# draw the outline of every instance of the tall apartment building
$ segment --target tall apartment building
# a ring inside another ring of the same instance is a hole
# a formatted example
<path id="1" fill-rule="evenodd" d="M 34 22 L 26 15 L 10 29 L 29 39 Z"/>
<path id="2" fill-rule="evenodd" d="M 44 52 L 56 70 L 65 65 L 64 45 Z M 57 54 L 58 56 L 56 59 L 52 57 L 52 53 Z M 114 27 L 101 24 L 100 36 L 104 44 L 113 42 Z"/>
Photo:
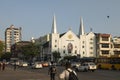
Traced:
<path id="1" fill-rule="evenodd" d="M 111 43 L 112 39 L 112 36 L 109 34 L 103 34 L 100 33 L 96 34 L 96 40 L 97 54 L 96 53 L 97 57 L 110 57 L 112 54 L 111 50 L 112 48 L 111 49 L 112 45 L 112 41 Z"/>
<path id="2" fill-rule="evenodd" d="M 112 42 L 112 55 L 117 56 L 117 57 L 120 56 L 120 37 L 113 37 Z"/>
<path id="3" fill-rule="evenodd" d="M 10 27 L 5 30 L 5 52 L 11 52 L 11 46 L 15 43 L 21 41 L 21 28 L 15 28 L 14 25 L 11 25 Z"/>

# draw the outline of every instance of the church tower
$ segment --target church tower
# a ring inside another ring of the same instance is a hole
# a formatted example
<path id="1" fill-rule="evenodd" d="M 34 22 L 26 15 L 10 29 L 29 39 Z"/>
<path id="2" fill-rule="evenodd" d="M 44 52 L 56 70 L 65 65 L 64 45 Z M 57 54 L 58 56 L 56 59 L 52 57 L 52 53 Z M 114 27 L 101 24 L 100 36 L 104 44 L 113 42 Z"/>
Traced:
<path id="1" fill-rule="evenodd" d="M 52 29 L 51 33 L 57 33 L 56 21 L 56 19 L 55 14 L 53 18 Z"/>
<path id="2" fill-rule="evenodd" d="M 80 18 L 80 25 L 79 32 L 79 36 L 82 35 L 86 34 L 84 32 L 83 20 L 84 19 Z"/>
<path id="3" fill-rule="evenodd" d="M 56 18 L 54 14 L 53 20 L 51 33 L 50 38 L 50 44 L 49 42 L 51 56 L 51 60 L 53 60 L 53 56 L 52 53 L 55 52 L 59 52 L 59 35 L 57 31 L 56 20 Z"/>
<path id="4" fill-rule="evenodd" d="M 85 57 L 86 53 L 86 46 L 87 48 L 86 44 L 87 40 L 86 39 L 86 35 L 84 31 L 83 20 L 84 19 L 80 18 L 80 22 L 79 35 L 78 35 L 80 39 L 80 46 L 79 44 L 80 48 L 80 55 L 81 57 Z"/>

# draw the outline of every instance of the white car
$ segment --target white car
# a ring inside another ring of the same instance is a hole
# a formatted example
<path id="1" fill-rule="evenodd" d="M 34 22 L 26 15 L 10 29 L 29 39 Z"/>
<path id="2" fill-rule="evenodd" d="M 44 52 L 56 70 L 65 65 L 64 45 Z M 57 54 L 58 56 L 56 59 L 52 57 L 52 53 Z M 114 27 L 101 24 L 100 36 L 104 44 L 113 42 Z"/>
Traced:
<path id="1" fill-rule="evenodd" d="M 77 71 L 90 71 L 94 72 L 97 68 L 98 67 L 94 64 L 96 63 L 90 62 L 85 63 L 81 64 L 81 66 L 77 67 L 76 68 Z"/>
<path id="2" fill-rule="evenodd" d="M 21 62 L 20 61 L 19 66 L 24 67 L 28 66 L 28 63 L 26 62 Z"/>
<path id="3" fill-rule="evenodd" d="M 36 69 L 41 68 L 43 68 L 42 63 L 38 62 L 35 62 L 32 66 L 32 68 Z"/>
<path id="4" fill-rule="evenodd" d="M 75 68 L 80 66 L 81 65 L 80 62 L 71 62 L 71 67 Z"/>

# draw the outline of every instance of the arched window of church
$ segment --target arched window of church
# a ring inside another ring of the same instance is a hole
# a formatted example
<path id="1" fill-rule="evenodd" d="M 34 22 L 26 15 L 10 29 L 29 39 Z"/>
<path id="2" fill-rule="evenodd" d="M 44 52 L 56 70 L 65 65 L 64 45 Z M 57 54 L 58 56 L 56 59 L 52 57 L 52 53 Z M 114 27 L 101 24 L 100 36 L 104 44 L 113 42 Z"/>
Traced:
<path id="1" fill-rule="evenodd" d="M 63 52 L 65 55 L 65 50 Z"/>
<path id="2" fill-rule="evenodd" d="M 54 41 L 57 42 L 57 40 Z"/>
<path id="3" fill-rule="evenodd" d="M 67 50 L 68 48 L 68 53 L 71 53 L 73 49 L 73 47 L 72 43 L 68 43 Z"/>
<path id="4" fill-rule="evenodd" d="M 84 46 L 81 47 L 84 48 Z"/>
<path id="5" fill-rule="evenodd" d="M 90 40 L 93 40 L 93 38 L 90 38 Z"/>
<path id="6" fill-rule="evenodd" d="M 54 46 L 57 47 L 57 45 Z"/>
<path id="7" fill-rule="evenodd" d="M 77 54 L 77 50 L 75 50 L 75 54 Z"/>
<path id="8" fill-rule="evenodd" d="M 83 53 L 84 54 L 85 54 L 84 50 Z"/>
<path id="9" fill-rule="evenodd" d="M 90 54 L 93 54 L 93 52 L 90 52 Z"/>
<path id="10" fill-rule="evenodd" d="M 77 46 L 74 47 L 77 48 Z"/>
<path id="11" fill-rule="evenodd" d="M 82 43 L 84 44 L 84 40 Z"/>

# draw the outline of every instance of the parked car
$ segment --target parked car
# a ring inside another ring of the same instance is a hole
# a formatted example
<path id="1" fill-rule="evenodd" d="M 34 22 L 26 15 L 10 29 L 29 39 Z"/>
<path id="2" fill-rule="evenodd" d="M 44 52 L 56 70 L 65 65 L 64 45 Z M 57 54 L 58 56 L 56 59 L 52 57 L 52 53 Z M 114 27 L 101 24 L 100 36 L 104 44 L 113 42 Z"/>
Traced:
<path id="1" fill-rule="evenodd" d="M 78 71 L 90 71 L 94 72 L 97 68 L 96 64 L 92 62 L 87 62 L 82 64 L 80 65 L 82 66 L 76 67 L 77 72 Z"/>
<path id="2" fill-rule="evenodd" d="M 49 66 L 49 62 L 42 62 L 42 66 L 44 67 L 48 67 Z"/>
<path id="3" fill-rule="evenodd" d="M 78 67 L 82 64 L 79 62 L 71 62 L 71 67 L 74 68 Z"/>
<path id="4" fill-rule="evenodd" d="M 28 66 L 28 63 L 26 62 L 21 62 L 20 61 L 19 66 L 24 67 Z"/>
<path id="5" fill-rule="evenodd" d="M 32 68 L 34 69 L 43 68 L 42 63 L 40 62 L 35 62 L 34 64 L 33 62 Z"/>

